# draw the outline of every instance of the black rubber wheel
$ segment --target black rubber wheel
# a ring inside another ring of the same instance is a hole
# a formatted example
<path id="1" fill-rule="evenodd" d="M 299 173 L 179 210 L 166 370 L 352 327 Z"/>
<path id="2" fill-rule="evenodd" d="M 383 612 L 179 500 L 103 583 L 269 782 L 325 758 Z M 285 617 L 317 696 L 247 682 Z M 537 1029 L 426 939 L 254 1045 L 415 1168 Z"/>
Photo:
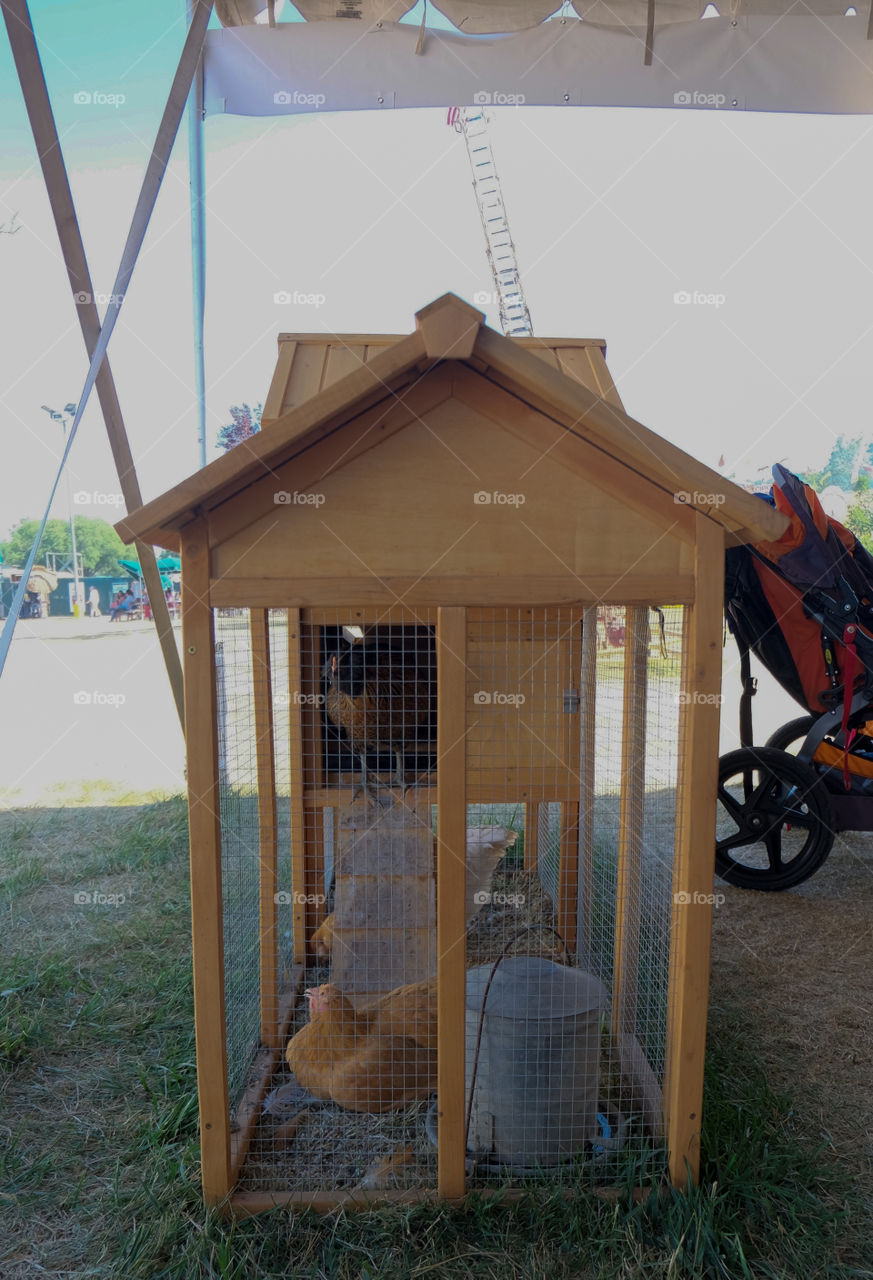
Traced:
<path id="1" fill-rule="evenodd" d="M 815 773 L 784 751 L 767 747 L 736 750 L 720 758 L 719 767 L 716 854 L 717 875 L 732 885 L 766 891 L 781 891 L 800 884 L 816 872 L 830 852 L 834 841 L 833 818 L 827 791 Z"/>
<path id="2" fill-rule="evenodd" d="M 792 720 L 783 725 L 772 734 L 765 743 L 765 747 L 789 752 L 793 755 L 792 747 L 799 748 L 818 717 L 807 715 Z"/>

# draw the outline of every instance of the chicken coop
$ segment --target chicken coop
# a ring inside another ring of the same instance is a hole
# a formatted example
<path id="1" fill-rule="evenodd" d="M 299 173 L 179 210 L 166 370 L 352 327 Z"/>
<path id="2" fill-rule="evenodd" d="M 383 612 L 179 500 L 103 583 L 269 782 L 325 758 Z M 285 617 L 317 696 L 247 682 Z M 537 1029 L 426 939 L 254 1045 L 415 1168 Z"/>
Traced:
<path id="1" fill-rule="evenodd" d="M 488 329 L 481 314 L 451 293 L 423 308 L 410 335 L 283 335 L 259 433 L 118 524 L 119 533 L 181 551 L 197 1067 L 204 1196 L 243 1214 L 282 1204 L 322 1207 L 559 1188 L 566 1193 L 697 1174 L 709 973 L 721 664 L 724 542 L 778 537 L 784 521 L 776 512 L 627 416 L 597 340 L 508 338 Z"/>

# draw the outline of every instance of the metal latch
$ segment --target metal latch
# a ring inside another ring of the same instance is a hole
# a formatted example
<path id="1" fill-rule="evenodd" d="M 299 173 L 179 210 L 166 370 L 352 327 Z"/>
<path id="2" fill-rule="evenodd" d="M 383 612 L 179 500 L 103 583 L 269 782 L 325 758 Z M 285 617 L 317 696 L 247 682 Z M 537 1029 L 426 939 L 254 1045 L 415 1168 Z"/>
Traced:
<path id="1" fill-rule="evenodd" d="M 580 700 L 578 690 L 572 687 L 563 691 L 563 710 L 565 714 L 573 714 L 578 712 Z"/>

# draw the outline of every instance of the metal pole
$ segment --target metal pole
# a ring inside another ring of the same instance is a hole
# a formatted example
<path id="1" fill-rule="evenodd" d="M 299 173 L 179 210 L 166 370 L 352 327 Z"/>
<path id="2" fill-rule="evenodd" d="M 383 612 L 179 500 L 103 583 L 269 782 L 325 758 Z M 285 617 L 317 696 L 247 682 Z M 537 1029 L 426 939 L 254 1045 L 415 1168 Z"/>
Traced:
<path id="1" fill-rule="evenodd" d="M 204 193 L 205 183 L 203 145 L 203 65 L 201 56 L 195 75 L 187 106 L 191 232 L 193 325 L 194 333 L 195 389 L 197 404 L 197 432 L 200 468 L 207 464 L 204 331 L 205 321 L 205 224 Z M 190 26 L 195 0 L 186 0 L 187 19 Z"/>
<path id="2" fill-rule="evenodd" d="M 76 611 L 80 604 L 80 581 L 74 520 L 70 473 L 68 467 L 65 471 L 66 488 L 71 538 L 72 564 L 74 579 L 74 590 L 73 617 L 79 616 Z M 65 415 L 62 420 L 62 425 L 65 449 L 68 429 L 68 419 Z"/>

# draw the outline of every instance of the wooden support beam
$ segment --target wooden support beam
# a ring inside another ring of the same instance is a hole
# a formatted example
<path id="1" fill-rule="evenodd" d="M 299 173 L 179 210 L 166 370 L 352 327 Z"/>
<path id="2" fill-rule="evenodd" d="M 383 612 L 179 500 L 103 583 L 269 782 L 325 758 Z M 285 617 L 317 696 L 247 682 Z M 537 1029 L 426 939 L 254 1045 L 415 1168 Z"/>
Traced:
<path id="1" fill-rule="evenodd" d="M 561 805 L 561 814 L 558 906 L 557 911 L 558 929 L 569 951 L 575 953 L 577 946 L 577 930 L 579 883 L 579 828 L 580 806 L 578 802 L 566 802 Z"/>
<path id="2" fill-rule="evenodd" d="M 294 961 L 299 964 L 305 960 L 307 942 L 305 902 L 305 849 L 304 762 L 302 702 L 303 687 L 301 634 L 302 628 L 300 609 L 288 609 L 287 614 L 289 678 L 289 715 L 290 839 L 291 845 L 290 882 L 292 897 L 292 932 Z"/>
<path id="3" fill-rule="evenodd" d="M 648 639 L 648 609 L 628 608 L 626 612 L 623 701 L 622 759 L 613 990 L 613 1035 L 636 1034 L 643 839 L 643 807 L 645 792 L 645 745 Z"/>
<path id="4" fill-rule="evenodd" d="M 226 1038 L 221 849 L 218 773 L 218 740 L 214 635 L 212 614 L 208 604 L 209 556 L 205 525 L 200 520 L 188 527 L 183 542 L 186 569 L 182 584 L 182 612 L 185 653 L 185 703 L 192 914 L 192 935 L 196 1054 L 200 1120 L 203 1192 L 207 1203 L 218 1203 L 231 1191 L 230 1138 Z"/>
<path id="5" fill-rule="evenodd" d="M 722 574 L 715 569 L 723 564 L 724 542 L 722 531 L 704 516 L 698 516 L 698 538 L 695 560 L 697 603 L 686 612 L 683 646 L 682 688 L 685 698 L 680 710 L 679 739 L 679 779 L 674 866 L 667 1051 L 664 1091 L 664 1103 L 670 1175 L 677 1188 L 697 1178 L 699 1170 L 701 1114 L 709 986 L 716 815 L 723 592 Z"/>
<path id="6" fill-rule="evenodd" d="M 577 943 L 586 955 L 592 953 L 594 909 L 594 884 L 595 776 L 596 752 L 591 746 L 596 743 L 596 667 L 597 645 L 597 606 L 589 606 L 583 611 L 580 684 L 579 765 L 580 787 L 579 826 L 579 898 L 577 922 Z"/>
<path id="7" fill-rule="evenodd" d="M 467 628 L 464 608 L 439 608 L 436 638 L 439 700 L 438 739 L 437 941 L 438 957 L 438 1086 L 439 1114 L 438 1187 L 441 1197 L 453 1198 L 465 1192 L 465 1105 L 466 839 Z"/>
<path id="8" fill-rule="evenodd" d="M 261 609 L 250 612 L 250 628 L 252 651 L 253 702 L 258 798 L 259 858 L 259 913 L 261 1044 L 271 1050 L 277 1044 L 279 999 L 278 921 L 278 839 L 276 819 L 275 755 L 272 698 L 272 681 L 268 610 Z"/>

